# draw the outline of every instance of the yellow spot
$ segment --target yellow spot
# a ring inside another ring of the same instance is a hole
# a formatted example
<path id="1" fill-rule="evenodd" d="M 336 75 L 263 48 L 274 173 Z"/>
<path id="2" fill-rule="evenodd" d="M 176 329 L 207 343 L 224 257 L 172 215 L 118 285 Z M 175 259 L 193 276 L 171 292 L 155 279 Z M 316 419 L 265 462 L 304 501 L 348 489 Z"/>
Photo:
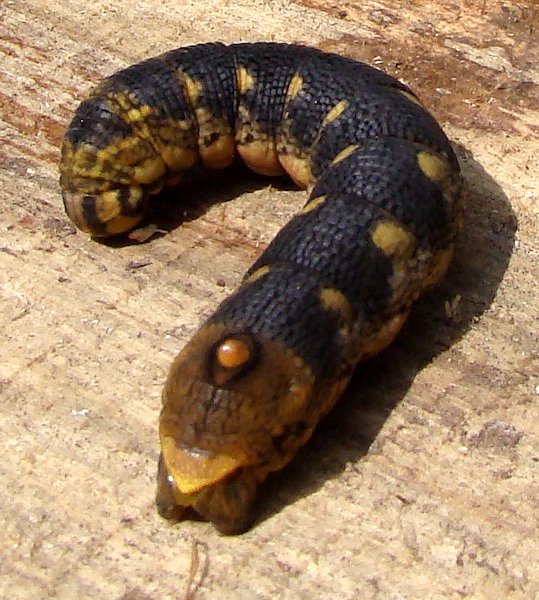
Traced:
<path id="1" fill-rule="evenodd" d="M 247 342 L 241 339 L 229 338 L 220 343 L 216 351 L 216 358 L 220 366 L 229 369 L 237 368 L 248 362 L 251 357 L 251 350 Z"/>
<path id="2" fill-rule="evenodd" d="M 438 182 L 444 179 L 448 176 L 450 169 L 448 163 L 437 156 L 427 151 L 422 151 L 417 154 L 417 161 L 420 168 L 427 178 L 434 182 Z"/>
<path id="3" fill-rule="evenodd" d="M 214 169 L 222 169 L 230 165 L 234 161 L 235 145 L 233 137 L 229 135 L 220 135 L 215 142 L 208 146 L 202 146 L 199 150 L 201 158 L 205 166 Z"/>
<path id="4" fill-rule="evenodd" d="M 95 210 L 96 216 L 101 223 L 106 223 L 121 215 L 121 204 L 119 200 L 119 194 L 118 190 L 111 190 L 101 194 L 95 198 Z"/>
<path id="5" fill-rule="evenodd" d="M 383 221 L 377 224 L 372 234 L 372 239 L 376 246 L 382 250 L 388 257 L 402 256 L 408 253 L 415 246 L 415 239 L 413 235 L 400 224 L 390 221 Z"/>
<path id="6" fill-rule="evenodd" d="M 129 192 L 127 196 L 127 202 L 130 208 L 136 209 L 140 202 L 144 196 L 144 192 L 141 187 L 135 186 L 129 186 Z M 119 190 L 116 192 L 119 194 Z"/>
<path id="7" fill-rule="evenodd" d="M 132 123 L 143 121 L 145 119 L 152 113 L 152 108 L 147 105 L 142 105 L 142 106 L 129 109 L 126 114 L 126 117 L 129 122 Z"/>
<path id="8" fill-rule="evenodd" d="M 349 104 L 348 100 L 342 100 L 336 104 L 326 115 L 322 124 L 322 127 L 326 126 L 334 121 L 345 111 Z"/>
<path id="9" fill-rule="evenodd" d="M 296 73 L 291 79 L 289 85 L 287 93 L 287 101 L 293 100 L 298 94 L 301 90 L 303 86 L 304 81 L 302 76 Z"/>
<path id="10" fill-rule="evenodd" d="M 243 460 L 226 454 L 217 454 L 207 451 L 192 449 L 182 449 L 177 446 L 174 438 L 161 434 L 161 442 L 163 457 L 168 473 L 172 476 L 177 487 L 182 494 L 191 494 L 197 492 L 203 488 L 219 482 L 243 465 Z"/>
<path id="11" fill-rule="evenodd" d="M 161 157 L 155 157 L 146 160 L 133 169 L 133 180 L 140 184 L 148 184 L 153 182 L 163 176 L 166 170 L 166 167 Z"/>
<path id="12" fill-rule="evenodd" d="M 297 156 L 293 154 L 283 154 L 279 153 L 279 159 L 280 163 L 294 182 L 300 187 L 304 189 L 307 188 L 312 181 L 312 174 L 310 166 L 309 159 L 305 157 Z"/>
<path id="13" fill-rule="evenodd" d="M 212 123 L 213 119 L 213 116 L 209 109 L 204 107 L 200 107 L 195 110 L 196 118 L 199 128 L 199 139 L 203 138 L 207 134 L 207 130 Z"/>
<path id="14" fill-rule="evenodd" d="M 333 159 L 331 164 L 334 165 L 340 162 L 348 157 L 358 148 L 358 144 L 353 144 L 346 147 L 337 154 Z"/>
<path id="15" fill-rule="evenodd" d="M 249 283 L 251 283 L 261 278 L 270 272 L 270 267 L 266 265 L 259 268 L 249 275 L 243 282 L 244 284 Z"/>
<path id="16" fill-rule="evenodd" d="M 244 104 L 240 102 L 237 113 L 236 126 L 236 139 L 239 140 L 243 138 L 246 134 L 251 132 L 250 125 L 252 118 L 249 110 Z"/>
<path id="17" fill-rule="evenodd" d="M 143 216 L 139 215 L 140 216 L 120 216 L 113 219 L 107 223 L 106 227 L 106 231 L 107 235 L 114 235 L 125 232 L 129 231 L 135 227 L 141 220 Z"/>
<path id="18" fill-rule="evenodd" d="M 238 144 L 237 148 L 238 152 L 245 163 L 250 169 L 259 174 L 269 176 L 283 175 L 283 170 L 273 141 L 269 139 L 261 139 L 245 144 Z"/>
<path id="19" fill-rule="evenodd" d="M 327 196 L 326 195 L 322 195 L 315 198 L 309 200 L 307 204 L 301 209 L 300 214 L 304 214 L 309 212 L 317 208 L 326 200 Z"/>
<path id="20" fill-rule="evenodd" d="M 122 207 L 120 200 L 120 190 L 110 190 L 95 197 L 95 213 L 97 218 L 101 223 L 106 225 L 106 235 L 113 235 L 127 231 L 131 229 L 142 219 L 143 215 L 121 215 Z M 130 188 L 129 204 L 134 208 L 143 195 L 141 188 Z M 88 230 L 84 227 L 83 230 Z"/>
<path id="21" fill-rule="evenodd" d="M 253 89 L 254 85 L 254 79 L 245 67 L 239 67 L 236 71 L 237 86 L 240 93 L 240 95 L 244 95 L 249 91 Z"/>
<path id="22" fill-rule="evenodd" d="M 347 333 L 354 319 L 354 312 L 348 300 L 342 292 L 334 288 L 322 288 L 320 295 L 320 299 L 323 307 L 327 310 L 337 312 L 340 316 L 342 321 L 343 327 L 342 333 Z"/>
<path id="23" fill-rule="evenodd" d="M 421 102 L 420 101 L 413 93 L 406 90 L 401 90 L 399 89 L 398 91 L 409 100 L 418 105 L 418 106 L 422 106 Z"/>
<path id="24" fill-rule="evenodd" d="M 192 129 L 193 125 L 190 120 L 184 119 L 186 120 L 168 120 L 161 124 L 157 129 L 157 136 L 160 140 L 164 140 L 168 142 L 177 142 L 179 137 L 183 138 L 190 137 L 188 134 Z"/>
<path id="25" fill-rule="evenodd" d="M 207 108 L 200 108 L 196 110 L 196 116 L 198 124 L 198 137 L 197 141 L 199 149 L 200 156 L 204 164 L 209 168 L 220 169 L 229 165 L 233 162 L 235 147 L 234 138 L 229 125 L 223 119 L 215 118 Z"/>
<path id="26" fill-rule="evenodd" d="M 183 74 L 185 92 L 186 92 L 193 107 L 197 105 L 203 88 L 201 83 L 196 81 L 186 74 Z"/>
<path id="27" fill-rule="evenodd" d="M 162 148 L 160 150 L 161 157 L 168 168 L 174 171 L 186 170 L 193 166 L 197 160 L 198 156 L 196 150 L 189 148 L 184 148 L 170 145 Z"/>

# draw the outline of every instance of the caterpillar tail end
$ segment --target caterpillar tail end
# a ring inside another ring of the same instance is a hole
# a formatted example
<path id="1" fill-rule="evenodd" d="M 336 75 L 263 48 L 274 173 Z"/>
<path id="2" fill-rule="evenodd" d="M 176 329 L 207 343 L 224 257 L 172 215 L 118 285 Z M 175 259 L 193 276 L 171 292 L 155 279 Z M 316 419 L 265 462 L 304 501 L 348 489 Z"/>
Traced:
<path id="1" fill-rule="evenodd" d="M 71 220 L 79 229 L 96 237 L 109 237 L 130 231 L 143 219 L 144 214 L 142 198 L 143 196 L 141 188 L 135 187 L 108 191 L 97 194 L 88 194 L 63 190 L 63 200 L 66 212 Z"/>

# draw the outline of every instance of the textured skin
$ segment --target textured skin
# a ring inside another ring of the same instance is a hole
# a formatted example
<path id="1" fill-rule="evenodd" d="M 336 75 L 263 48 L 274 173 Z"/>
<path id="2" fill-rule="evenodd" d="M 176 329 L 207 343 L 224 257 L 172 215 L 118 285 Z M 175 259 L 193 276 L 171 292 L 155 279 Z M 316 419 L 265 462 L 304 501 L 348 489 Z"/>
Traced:
<path id="1" fill-rule="evenodd" d="M 159 461 L 157 503 L 160 513 L 167 518 L 183 519 L 194 511 L 227 534 L 243 531 L 251 524 L 257 487 L 269 473 L 285 466 L 339 397 L 358 361 L 383 349 L 396 337 L 417 297 L 441 278 L 447 269 L 462 215 L 460 171 L 454 153 L 439 126 L 406 86 L 368 65 L 306 47 L 264 43 L 232 45 L 208 44 L 176 50 L 131 67 L 108 78 L 79 107 L 65 137 L 60 168 L 64 200 L 68 214 L 80 228 L 98 237 L 129 231 L 143 218 L 152 195 L 165 185 L 178 183 L 182 173 L 199 163 L 210 168 L 225 168 L 237 153 L 255 171 L 270 175 L 288 173 L 299 185 L 311 189 L 307 205 L 280 232 L 248 272 L 240 288 L 219 306 L 173 362 L 164 390 L 160 422 L 161 456 Z"/>

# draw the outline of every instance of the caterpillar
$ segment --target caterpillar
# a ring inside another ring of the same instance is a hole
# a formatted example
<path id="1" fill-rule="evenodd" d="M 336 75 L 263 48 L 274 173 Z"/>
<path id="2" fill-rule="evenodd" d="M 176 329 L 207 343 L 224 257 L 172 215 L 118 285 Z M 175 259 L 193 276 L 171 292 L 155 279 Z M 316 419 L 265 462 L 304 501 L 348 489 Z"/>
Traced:
<path id="1" fill-rule="evenodd" d="M 146 215 L 152 199 L 166 185 L 176 185 L 194 165 L 223 170 L 239 155 L 251 170 L 269 176 L 286 174 L 310 194 L 304 207 L 277 235 L 247 273 L 238 289 L 222 302 L 173 361 L 164 387 L 159 426 L 161 452 L 158 466 L 156 504 L 160 515 L 170 519 L 203 518 L 228 535 L 248 530 L 255 518 L 257 489 L 270 473 L 283 468 L 309 439 L 320 419 L 332 408 L 346 386 L 358 362 L 383 350 L 394 339 L 406 320 L 414 301 L 446 273 L 462 218 L 462 181 L 458 162 L 445 134 L 409 87 L 369 65 L 304 46 L 275 43 L 234 44 L 209 43 L 177 49 L 119 71 L 100 83 L 78 108 L 63 140 L 59 178 L 67 214 L 80 229 L 100 238 L 132 230 Z"/>

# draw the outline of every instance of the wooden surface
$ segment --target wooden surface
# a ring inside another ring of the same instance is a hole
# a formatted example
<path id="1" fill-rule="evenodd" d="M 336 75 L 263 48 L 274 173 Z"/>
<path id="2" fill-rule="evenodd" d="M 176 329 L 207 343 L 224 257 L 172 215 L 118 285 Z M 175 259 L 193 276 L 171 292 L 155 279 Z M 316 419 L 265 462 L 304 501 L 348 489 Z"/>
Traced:
<path id="1" fill-rule="evenodd" d="M 2 341 L 0 348 L 0 598 L 108 598 L 128 600 L 183 598 L 300 599 L 539 598 L 539 362 L 538 358 L 539 14 L 537 2 L 427 1 L 333 2 L 329 0 L 214 0 L 166 1 L 4 0 L 0 5 L 0 322 Z M 203 318 L 236 286 L 245 268 L 306 198 L 291 186 L 236 173 L 194 184 L 167 197 L 181 208 L 161 210 L 155 220 L 170 232 L 140 245 L 101 245 L 74 231 L 63 213 L 56 167 L 61 136 L 76 106 L 91 86 L 116 69 L 173 47 L 208 40 L 278 40 L 303 42 L 372 62 L 411 83 L 441 122 L 459 151 L 468 183 L 468 214 L 455 265 L 442 287 L 421 302 L 400 339 L 387 353 L 360 368 L 348 393 L 298 459 L 265 487 L 258 525 L 240 538 L 221 537 L 206 523 L 187 523 L 172 527 L 154 513 L 154 490 L 160 391 L 169 363 Z"/>

